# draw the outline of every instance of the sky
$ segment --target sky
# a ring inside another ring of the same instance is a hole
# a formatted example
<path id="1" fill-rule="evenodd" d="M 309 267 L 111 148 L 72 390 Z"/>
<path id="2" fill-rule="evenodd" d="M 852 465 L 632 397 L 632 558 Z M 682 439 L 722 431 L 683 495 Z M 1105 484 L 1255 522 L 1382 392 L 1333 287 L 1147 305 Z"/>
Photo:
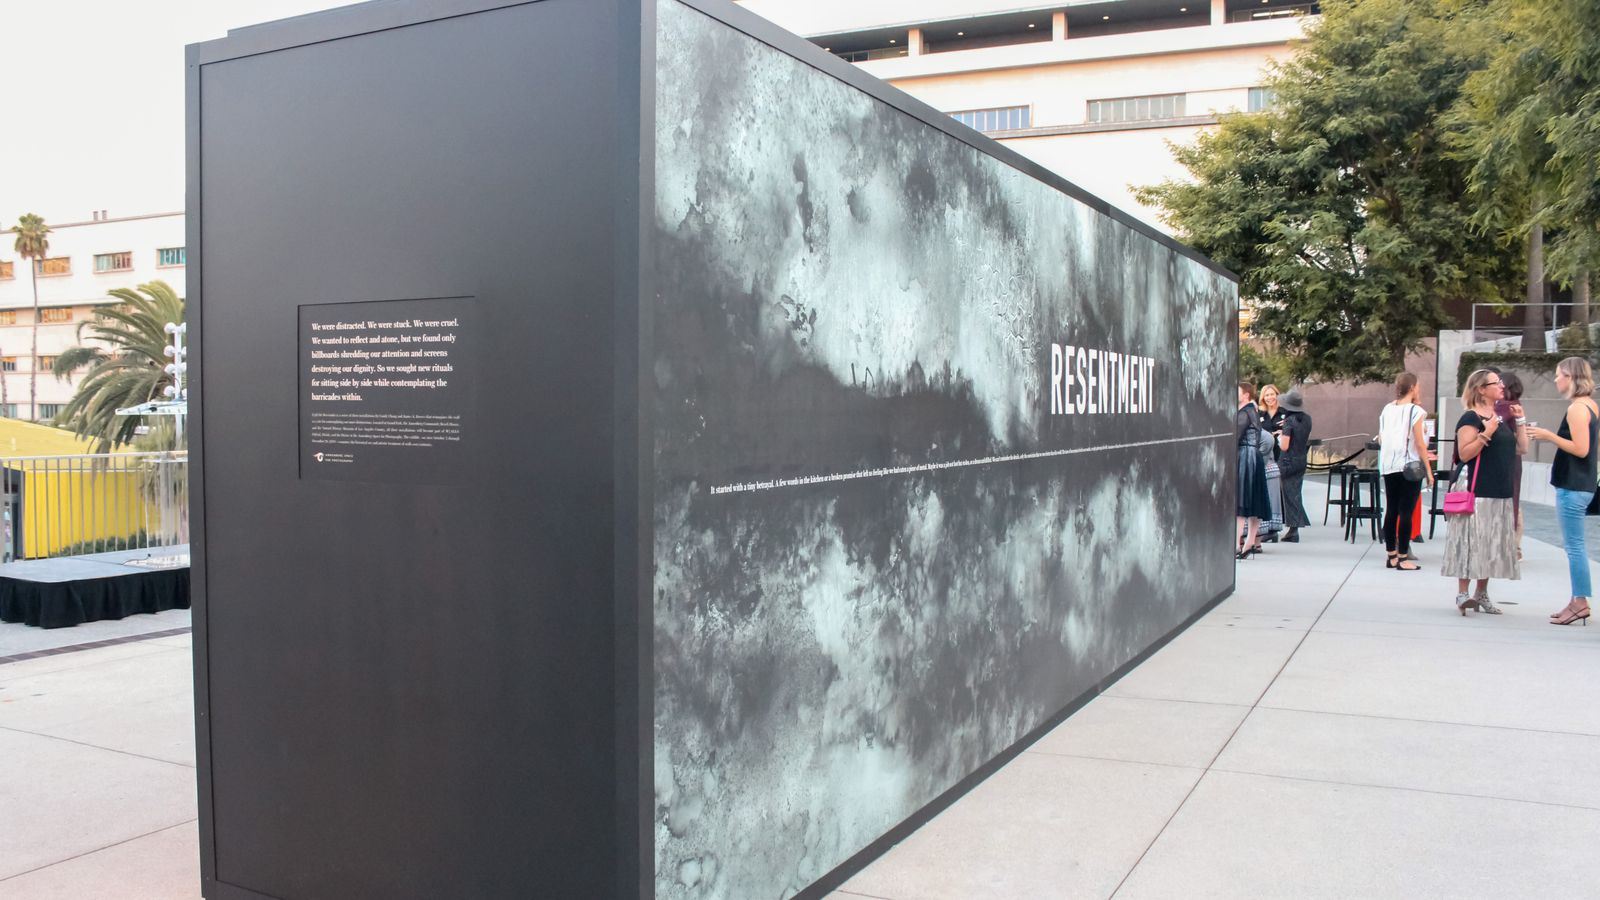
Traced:
<path id="1" fill-rule="evenodd" d="M 222 36 L 231 28 L 347 5 L 347 0 L 0 0 L 0 227 L 11 227 L 22 213 L 34 212 L 51 222 L 89 221 L 94 210 L 105 209 L 112 217 L 181 210 L 184 204 L 184 45 Z"/>

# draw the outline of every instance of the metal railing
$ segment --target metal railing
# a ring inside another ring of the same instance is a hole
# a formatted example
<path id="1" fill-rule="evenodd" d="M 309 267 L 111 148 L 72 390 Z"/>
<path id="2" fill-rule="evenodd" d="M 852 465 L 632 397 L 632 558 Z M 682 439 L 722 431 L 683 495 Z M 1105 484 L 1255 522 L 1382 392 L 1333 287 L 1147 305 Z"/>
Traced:
<path id="1" fill-rule="evenodd" d="M 13 457 L 0 456 L 0 505 L 3 509 L 0 561 L 82 555 L 119 550 L 172 546 L 189 542 L 187 452 L 186 451 Z"/>

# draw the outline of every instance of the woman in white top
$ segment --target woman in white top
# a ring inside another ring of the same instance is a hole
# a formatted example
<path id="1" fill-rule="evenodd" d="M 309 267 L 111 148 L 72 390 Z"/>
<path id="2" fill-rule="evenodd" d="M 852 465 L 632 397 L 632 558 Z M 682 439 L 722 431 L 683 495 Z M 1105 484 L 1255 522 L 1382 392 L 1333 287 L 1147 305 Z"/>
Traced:
<path id="1" fill-rule="evenodd" d="M 1431 485 L 1434 478 L 1428 455 L 1424 430 L 1425 412 L 1417 402 L 1420 391 L 1417 376 L 1404 371 L 1396 379 L 1394 385 L 1396 399 L 1384 407 L 1379 420 L 1380 466 L 1385 488 L 1386 511 L 1384 521 L 1384 537 L 1387 553 L 1387 568 L 1416 572 L 1420 567 L 1408 559 L 1414 514 L 1424 478 Z"/>

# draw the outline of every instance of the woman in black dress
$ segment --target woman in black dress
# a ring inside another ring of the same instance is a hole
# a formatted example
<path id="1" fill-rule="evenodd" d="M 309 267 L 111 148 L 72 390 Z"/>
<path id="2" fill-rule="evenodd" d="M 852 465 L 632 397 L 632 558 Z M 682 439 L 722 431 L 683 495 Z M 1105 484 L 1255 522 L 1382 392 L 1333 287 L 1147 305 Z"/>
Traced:
<path id="1" fill-rule="evenodd" d="M 1242 560 L 1257 552 L 1257 534 L 1261 519 L 1270 517 L 1271 512 L 1266 483 L 1265 464 L 1260 448 L 1260 413 L 1253 401 L 1256 387 L 1250 383 L 1241 381 L 1238 385 L 1239 408 L 1236 414 L 1236 441 L 1238 457 L 1238 477 L 1236 502 L 1237 558 Z"/>

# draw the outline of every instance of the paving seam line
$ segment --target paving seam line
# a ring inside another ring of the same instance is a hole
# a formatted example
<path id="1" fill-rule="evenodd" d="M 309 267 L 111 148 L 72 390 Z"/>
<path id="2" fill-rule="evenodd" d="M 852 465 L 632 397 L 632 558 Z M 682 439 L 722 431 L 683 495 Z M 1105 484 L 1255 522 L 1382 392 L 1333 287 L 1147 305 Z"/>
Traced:
<path id="1" fill-rule="evenodd" d="M 1343 781 L 1321 778 L 1249 771 L 1238 769 L 1214 768 L 1207 770 L 1221 773 L 1298 782 L 1370 789 L 1386 791 L 1403 791 L 1437 796 L 1533 805 L 1590 812 L 1600 812 L 1600 807 L 1571 804 L 1485 794 L 1478 794 L 1405 786 Z"/>
<path id="2" fill-rule="evenodd" d="M 1123 888 L 1131 876 L 1187 803 L 1216 762 L 1225 751 L 1249 717 L 1259 706 L 1261 701 L 1293 659 L 1336 598 L 1340 594 L 1376 544 L 1371 542 L 1360 554 L 1314 618 L 1310 626 L 1300 637 L 1291 651 L 1226 739 L 1203 769 L 1200 775 L 1137 858 L 1111 893 L 1108 900 L 1113 900 Z"/>
<path id="3" fill-rule="evenodd" d="M 197 821 L 197 816 L 171 825 L 155 829 L 146 833 L 131 837 L 92 849 L 21 872 L 0 878 L 0 885 L 12 880 L 18 878 L 110 849 L 157 834 L 179 828 Z"/>
<path id="4" fill-rule="evenodd" d="M 178 762 L 119 749 L 102 746 L 55 735 L 6 726 L 0 726 L 0 731 L 27 735 L 71 744 L 87 748 L 129 756 L 135 758 L 193 770 L 197 768 L 195 764 Z"/>

